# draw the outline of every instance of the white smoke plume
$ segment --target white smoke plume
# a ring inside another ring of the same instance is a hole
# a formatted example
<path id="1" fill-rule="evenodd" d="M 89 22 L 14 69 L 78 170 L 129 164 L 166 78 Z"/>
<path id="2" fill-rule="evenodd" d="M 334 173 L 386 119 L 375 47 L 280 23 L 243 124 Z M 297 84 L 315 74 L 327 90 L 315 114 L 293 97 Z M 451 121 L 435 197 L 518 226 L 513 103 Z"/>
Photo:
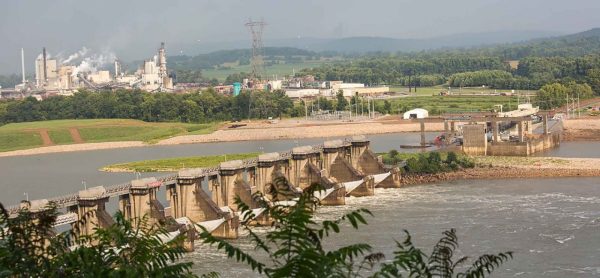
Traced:
<path id="1" fill-rule="evenodd" d="M 77 76 L 77 74 L 82 73 L 92 73 L 97 72 L 99 68 L 111 63 L 116 59 L 116 55 L 112 52 L 108 51 L 104 51 L 103 53 L 99 53 L 89 54 L 90 50 L 84 47 L 81 51 L 85 50 L 84 54 L 81 54 L 77 57 L 71 60 L 77 60 L 81 59 L 80 65 L 76 66 L 73 72 L 73 76 Z M 75 55 L 83 52 L 79 52 L 74 54 Z"/>
<path id="2" fill-rule="evenodd" d="M 75 60 L 85 56 L 90 50 L 84 46 L 82 49 L 70 55 L 70 56 L 65 59 L 61 61 L 61 64 L 67 64 Z"/>

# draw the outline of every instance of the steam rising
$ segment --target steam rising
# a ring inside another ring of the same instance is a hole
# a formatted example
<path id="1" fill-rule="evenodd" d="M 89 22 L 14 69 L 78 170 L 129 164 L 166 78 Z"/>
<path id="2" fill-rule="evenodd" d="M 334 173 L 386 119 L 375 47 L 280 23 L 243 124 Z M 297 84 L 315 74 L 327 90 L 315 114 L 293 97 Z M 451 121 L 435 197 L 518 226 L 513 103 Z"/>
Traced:
<path id="1" fill-rule="evenodd" d="M 101 53 L 93 53 L 90 49 L 86 47 L 82 47 L 82 49 L 72 54 L 64 60 L 61 61 L 61 64 L 75 63 L 79 60 L 79 65 L 75 66 L 75 68 L 72 75 L 75 76 L 81 73 L 92 73 L 96 72 L 101 68 L 106 65 L 112 63 L 116 59 L 116 55 L 111 51 L 106 50 Z"/>
<path id="2" fill-rule="evenodd" d="M 61 64 L 67 64 L 78 58 L 83 57 L 89 52 L 89 49 L 84 46 L 82 49 L 75 53 L 70 55 L 69 57 L 62 61 L 61 60 Z"/>

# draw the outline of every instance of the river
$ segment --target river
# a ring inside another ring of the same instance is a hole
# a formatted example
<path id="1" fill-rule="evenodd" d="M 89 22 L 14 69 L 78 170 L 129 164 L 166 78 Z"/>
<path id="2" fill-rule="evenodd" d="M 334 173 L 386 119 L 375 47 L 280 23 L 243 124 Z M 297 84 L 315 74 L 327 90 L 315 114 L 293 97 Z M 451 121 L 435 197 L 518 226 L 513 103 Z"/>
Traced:
<path id="1" fill-rule="evenodd" d="M 267 152 L 286 151 L 296 146 L 321 144 L 325 141 L 339 138 L 320 139 L 276 140 L 231 142 L 140 147 L 76 152 L 69 152 L 26 156 L 6 157 L 0 158 L 0 188 L 2 192 L 0 196 L 0 202 L 7 204 L 15 204 L 25 197 L 23 193 L 27 193 L 30 199 L 36 199 L 52 197 L 75 192 L 84 188 L 83 181 L 87 187 L 102 185 L 112 185 L 130 181 L 136 177 L 133 173 L 110 173 L 98 171 L 102 167 L 110 164 L 134 161 L 187 156 L 208 155 L 249 152 Z M 398 148 L 400 144 L 417 144 L 420 140 L 420 133 L 400 133 L 396 134 L 373 135 L 368 137 L 374 150 L 378 152 L 383 152 Z M 436 133 L 426 133 L 427 139 L 432 140 Z M 154 176 L 162 174 L 150 173 L 145 173 L 141 176 Z"/>
<path id="2" fill-rule="evenodd" d="M 514 251 L 514 258 L 494 273 L 493 277 L 588 277 L 600 275 L 600 196 L 600 178 L 563 178 L 559 179 L 526 179 L 457 181 L 428 185 L 413 186 L 397 189 L 377 189 L 374 197 L 349 198 L 345 206 L 321 207 L 317 216 L 321 219 L 332 219 L 356 208 L 367 208 L 374 214 L 374 218 L 367 218 L 369 224 L 355 231 L 349 227 L 342 228 L 342 236 L 334 236 L 325 245 L 329 247 L 338 247 L 354 243 L 370 243 L 376 251 L 384 252 L 387 259 L 391 259 L 395 247 L 394 240 L 404 240 L 403 228 L 413 234 L 413 243 L 428 253 L 445 230 L 456 227 L 461 251 L 456 255 L 474 257 L 486 253 L 497 253 L 503 251 Z M 224 255 L 204 245 L 187 257 L 195 262 L 195 272 L 219 271 L 225 277 L 259 277 L 252 273 L 249 268 L 226 259 Z M 253 248 L 246 237 L 233 242 L 248 251 Z"/>
<path id="3" fill-rule="evenodd" d="M 332 219 L 354 208 L 362 207 L 370 209 L 375 215 L 368 225 L 356 231 L 346 229 L 342 237 L 334 237 L 327 243 L 330 248 L 357 242 L 372 243 L 374 250 L 384 252 L 389 257 L 393 249 L 393 239 L 402 240 L 402 229 L 407 229 L 414 235 L 413 242 L 429 251 L 444 229 L 457 228 L 461 246 L 459 255 L 475 256 L 484 253 L 514 250 L 515 259 L 504 265 L 493 277 L 581 277 L 600 276 L 600 178 L 555 178 L 547 179 L 474 180 L 448 182 L 395 189 L 377 189 L 375 197 L 349 198 L 346 206 L 320 208 L 318 218 Z M 14 204 L 24 197 L 26 191 L 31 199 L 48 197 L 74 192 L 82 188 L 82 179 L 89 186 L 127 182 L 135 177 L 130 173 L 104 173 L 96 170 L 108 164 L 138 160 L 185 156 L 261 151 L 267 152 L 287 150 L 295 146 L 322 143 L 323 139 L 303 139 L 250 142 L 238 142 L 132 148 L 0 158 L 1 189 L 0 202 Z M 194 270 L 199 273 L 215 270 L 221 272 L 224 277 L 237 277 L 253 276 L 247 268 L 225 259 L 223 255 L 205 246 L 198 246 L 197 251 L 186 256 L 195 262 Z M 600 157 L 600 142 L 564 142 L 559 149 L 549 151 L 541 155 L 573 157 Z M 386 151 L 402 144 L 413 144 L 419 141 L 419 133 L 369 135 L 374 151 Z M 250 244 L 245 237 L 233 242 L 249 250 Z M 428 133 L 429 140 L 435 134 Z"/>

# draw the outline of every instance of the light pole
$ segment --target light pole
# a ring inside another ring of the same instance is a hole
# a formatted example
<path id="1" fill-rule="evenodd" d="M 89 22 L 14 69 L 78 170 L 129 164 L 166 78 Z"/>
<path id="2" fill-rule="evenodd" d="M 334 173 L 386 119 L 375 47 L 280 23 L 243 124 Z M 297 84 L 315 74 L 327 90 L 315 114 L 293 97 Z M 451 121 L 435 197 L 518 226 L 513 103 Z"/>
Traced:
<path id="1" fill-rule="evenodd" d="M 580 100 L 579 93 L 577 93 L 578 99 L 577 97 L 578 114 L 578 118 L 582 117 L 581 116 Z"/>

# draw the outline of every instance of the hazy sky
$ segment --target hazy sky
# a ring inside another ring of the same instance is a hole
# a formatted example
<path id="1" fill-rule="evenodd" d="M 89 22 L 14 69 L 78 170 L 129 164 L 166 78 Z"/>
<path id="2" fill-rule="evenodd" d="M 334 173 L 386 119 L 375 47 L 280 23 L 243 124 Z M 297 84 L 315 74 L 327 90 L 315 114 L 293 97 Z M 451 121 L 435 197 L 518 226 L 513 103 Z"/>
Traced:
<path id="1" fill-rule="evenodd" d="M 344 0 L 310 0 L 306 1 L 278 0 L 99 0 L 92 1 L 81 0 L 0 0 L 0 73 L 18 72 L 20 63 L 19 52 L 21 47 L 25 48 L 28 67 L 33 67 L 33 60 L 43 46 L 47 47 L 50 53 L 67 55 L 85 46 L 97 52 L 108 51 L 130 59 L 152 56 L 161 41 L 174 46 L 226 41 L 248 40 L 248 45 L 240 45 L 240 49 L 250 47 L 249 36 L 243 24 L 250 17 L 257 19 L 262 17 L 268 24 L 263 37 L 268 46 L 268 39 L 303 37 L 319 37 L 323 38 L 357 36 L 381 36 L 401 38 L 420 38 L 462 33 L 521 30 L 576 32 L 600 26 L 600 1 L 596 0 L 425 0 L 374 0 L 366 1 Z"/>

